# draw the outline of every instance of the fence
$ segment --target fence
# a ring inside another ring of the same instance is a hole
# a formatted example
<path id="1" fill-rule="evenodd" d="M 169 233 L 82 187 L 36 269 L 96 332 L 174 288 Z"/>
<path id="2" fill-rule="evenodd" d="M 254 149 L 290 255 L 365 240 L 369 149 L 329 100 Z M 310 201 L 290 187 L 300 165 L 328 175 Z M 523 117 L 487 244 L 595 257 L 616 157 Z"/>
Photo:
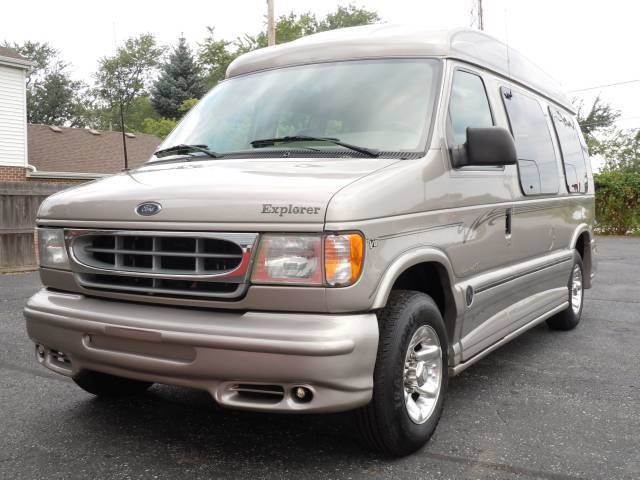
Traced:
<path id="1" fill-rule="evenodd" d="M 22 182 L 0 182 L 0 272 L 5 271 L 30 270 L 37 266 L 37 260 L 34 247 L 34 232 L 37 210 L 42 201 L 48 196 L 70 186 L 61 184 Z"/>

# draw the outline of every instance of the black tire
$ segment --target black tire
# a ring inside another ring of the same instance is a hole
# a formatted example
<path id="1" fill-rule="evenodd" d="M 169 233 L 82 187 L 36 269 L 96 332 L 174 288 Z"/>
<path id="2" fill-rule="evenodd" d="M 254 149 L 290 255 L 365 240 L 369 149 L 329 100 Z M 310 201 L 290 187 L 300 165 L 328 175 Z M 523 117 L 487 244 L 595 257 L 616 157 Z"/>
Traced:
<path id="1" fill-rule="evenodd" d="M 119 377 L 99 372 L 87 370 L 82 370 L 73 377 L 74 382 L 80 387 L 87 392 L 100 397 L 123 397 L 137 395 L 144 392 L 154 384 L 152 383 Z"/>
<path id="2" fill-rule="evenodd" d="M 446 331 L 442 317 L 436 303 L 427 295 L 419 292 L 398 290 L 391 293 L 386 307 L 378 313 L 378 319 L 380 335 L 374 375 L 373 395 L 370 404 L 354 412 L 356 423 L 363 441 L 369 448 L 387 455 L 402 456 L 415 452 L 427 442 L 433 433 L 441 416 L 448 379 L 448 348 Z M 412 421 L 405 406 L 403 375 L 407 350 L 414 333 L 423 325 L 431 326 L 438 336 L 442 353 L 442 379 L 435 407 L 425 423 L 419 424 Z"/>
<path id="3" fill-rule="evenodd" d="M 566 331 L 571 330 L 577 326 L 580 321 L 584 303 L 584 272 L 582 259 L 578 252 L 574 252 L 574 260 L 568 282 L 568 298 L 569 304 L 568 308 L 548 319 L 547 323 L 550 328 L 554 330 L 559 330 Z M 579 308 L 576 312 L 572 307 L 573 275 L 574 270 L 577 266 L 579 268 L 582 281 L 580 287 L 582 291 L 581 299 Z"/>

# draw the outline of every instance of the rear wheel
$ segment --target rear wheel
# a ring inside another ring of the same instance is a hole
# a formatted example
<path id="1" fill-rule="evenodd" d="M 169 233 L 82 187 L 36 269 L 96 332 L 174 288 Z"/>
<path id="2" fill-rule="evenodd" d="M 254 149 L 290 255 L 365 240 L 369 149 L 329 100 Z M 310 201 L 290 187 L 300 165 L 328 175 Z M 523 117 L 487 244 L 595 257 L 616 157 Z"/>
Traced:
<path id="1" fill-rule="evenodd" d="M 74 382 L 84 390 L 94 395 L 102 397 L 121 397 L 137 395 L 142 393 L 152 386 L 154 383 L 129 379 L 89 370 L 82 370 L 73 377 Z"/>
<path id="2" fill-rule="evenodd" d="M 386 306 L 378 315 L 380 336 L 374 376 L 373 396 L 369 404 L 355 412 L 357 422 L 362 438 L 369 447 L 386 454 L 398 456 L 407 455 L 421 448 L 433 434 L 441 415 L 444 396 L 448 381 L 448 362 L 446 332 L 440 312 L 434 301 L 423 293 L 412 291 L 393 291 Z"/>
<path id="3" fill-rule="evenodd" d="M 583 307 L 584 297 L 583 264 L 581 256 L 576 252 L 574 252 L 574 260 L 568 284 L 568 295 L 569 307 L 565 310 L 547 320 L 549 327 L 555 330 L 570 330 L 574 328 L 579 324 Z"/>

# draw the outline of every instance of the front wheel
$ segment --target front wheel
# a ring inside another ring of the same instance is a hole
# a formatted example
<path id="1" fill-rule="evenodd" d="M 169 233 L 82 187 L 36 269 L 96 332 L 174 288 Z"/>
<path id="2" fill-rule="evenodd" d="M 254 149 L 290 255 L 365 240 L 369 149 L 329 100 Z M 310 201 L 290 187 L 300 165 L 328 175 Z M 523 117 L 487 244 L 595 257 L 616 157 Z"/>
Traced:
<path id="1" fill-rule="evenodd" d="M 369 447 L 386 454 L 397 456 L 407 455 L 421 448 L 431 437 L 441 416 L 444 396 L 448 381 L 448 353 L 446 332 L 440 311 L 435 303 L 428 295 L 413 291 L 392 291 L 386 307 L 378 313 L 380 336 L 374 375 L 373 397 L 369 404 L 355 412 L 357 424 L 363 440 Z"/>

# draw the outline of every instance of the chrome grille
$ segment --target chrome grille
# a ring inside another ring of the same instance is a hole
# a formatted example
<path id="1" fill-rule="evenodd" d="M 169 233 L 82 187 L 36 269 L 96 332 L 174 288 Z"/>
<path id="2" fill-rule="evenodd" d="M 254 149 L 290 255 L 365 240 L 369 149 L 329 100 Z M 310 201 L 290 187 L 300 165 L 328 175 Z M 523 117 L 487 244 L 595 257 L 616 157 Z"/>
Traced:
<path id="1" fill-rule="evenodd" d="M 65 235 L 76 278 L 79 284 L 86 288 L 124 292 L 147 295 L 233 298 L 240 295 L 245 289 L 255 241 L 258 235 L 254 233 L 222 233 L 68 230 Z"/>

